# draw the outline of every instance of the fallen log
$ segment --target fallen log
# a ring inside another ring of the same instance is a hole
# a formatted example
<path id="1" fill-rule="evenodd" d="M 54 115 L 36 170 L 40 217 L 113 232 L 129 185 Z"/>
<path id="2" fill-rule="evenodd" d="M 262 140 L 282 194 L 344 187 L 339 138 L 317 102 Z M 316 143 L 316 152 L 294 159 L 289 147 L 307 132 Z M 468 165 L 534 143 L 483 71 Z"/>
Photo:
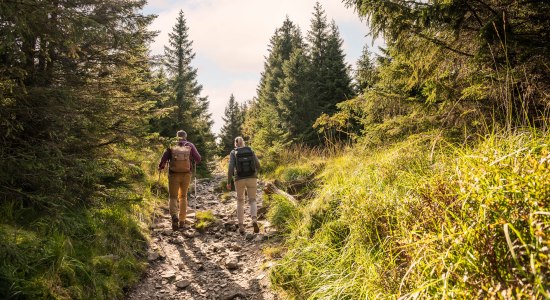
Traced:
<path id="1" fill-rule="evenodd" d="M 275 194 L 280 195 L 286 198 L 293 204 L 296 206 L 298 205 L 298 202 L 295 197 L 280 189 L 272 182 L 267 182 L 265 185 L 264 189 L 264 193 L 269 196 L 270 195 Z"/>
<path id="2" fill-rule="evenodd" d="M 291 193 L 295 195 L 297 195 L 303 193 L 304 189 L 308 187 L 309 186 L 314 185 L 316 180 L 313 176 L 310 177 L 298 180 L 287 182 L 285 185 L 287 186 L 287 190 Z"/>

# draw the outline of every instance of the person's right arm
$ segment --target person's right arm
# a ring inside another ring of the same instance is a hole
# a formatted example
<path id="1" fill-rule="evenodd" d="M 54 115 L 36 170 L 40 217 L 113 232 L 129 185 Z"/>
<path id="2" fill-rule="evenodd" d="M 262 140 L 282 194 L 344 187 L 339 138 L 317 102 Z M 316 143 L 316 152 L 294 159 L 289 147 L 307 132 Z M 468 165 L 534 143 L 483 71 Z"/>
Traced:
<path id="1" fill-rule="evenodd" d="M 170 149 L 167 149 L 163 154 L 163 155 L 160 162 L 159 161 L 158 170 L 160 171 L 164 169 L 167 161 L 171 158 L 171 153 Z"/>

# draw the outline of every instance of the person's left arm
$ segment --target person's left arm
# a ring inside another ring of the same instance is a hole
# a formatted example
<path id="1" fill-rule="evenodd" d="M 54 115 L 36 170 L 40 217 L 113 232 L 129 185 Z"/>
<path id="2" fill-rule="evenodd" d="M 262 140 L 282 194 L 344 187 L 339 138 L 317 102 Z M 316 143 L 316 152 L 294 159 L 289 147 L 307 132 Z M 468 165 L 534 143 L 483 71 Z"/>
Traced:
<path id="1" fill-rule="evenodd" d="M 189 143 L 191 147 L 191 156 L 195 162 L 196 164 L 200 163 L 202 158 L 195 146 L 194 144 L 190 143 Z"/>
<path id="2" fill-rule="evenodd" d="M 255 166 L 258 173 L 261 168 L 261 166 L 259 160 L 254 152 L 253 158 L 254 156 Z"/>
<path id="3" fill-rule="evenodd" d="M 227 190 L 231 190 L 231 181 L 233 177 L 234 173 L 235 163 L 236 157 L 235 159 L 235 154 L 234 150 L 230 152 L 229 159 L 229 160 L 227 176 L 227 182 L 226 186 Z"/>

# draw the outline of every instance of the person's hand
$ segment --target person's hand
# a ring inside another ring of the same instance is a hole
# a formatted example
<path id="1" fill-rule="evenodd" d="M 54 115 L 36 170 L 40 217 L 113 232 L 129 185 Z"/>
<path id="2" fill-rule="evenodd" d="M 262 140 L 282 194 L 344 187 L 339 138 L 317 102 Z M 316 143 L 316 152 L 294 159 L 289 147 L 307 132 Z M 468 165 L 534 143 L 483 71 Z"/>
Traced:
<path id="1" fill-rule="evenodd" d="M 231 190 L 231 183 L 227 183 L 226 186 L 227 190 Z"/>

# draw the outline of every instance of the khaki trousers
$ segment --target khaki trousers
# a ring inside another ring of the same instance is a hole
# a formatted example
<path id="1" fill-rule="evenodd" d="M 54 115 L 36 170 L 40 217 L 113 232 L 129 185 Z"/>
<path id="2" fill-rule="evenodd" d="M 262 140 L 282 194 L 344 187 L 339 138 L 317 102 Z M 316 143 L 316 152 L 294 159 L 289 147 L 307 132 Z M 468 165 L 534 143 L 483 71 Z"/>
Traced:
<path id="1" fill-rule="evenodd" d="M 169 204 L 169 212 L 172 217 L 178 216 L 180 221 L 184 222 L 186 218 L 187 208 L 187 194 L 189 186 L 191 179 L 191 172 L 187 173 L 170 173 L 168 176 Z"/>
<path id="2" fill-rule="evenodd" d="M 257 222 L 257 211 L 256 198 L 257 182 L 257 178 L 246 178 L 235 181 L 236 190 L 237 194 L 237 216 L 239 225 L 243 225 L 244 213 L 244 196 L 245 190 L 247 191 L 248 199 L 250 207 L 250 214 L 253 222 Z"/>

